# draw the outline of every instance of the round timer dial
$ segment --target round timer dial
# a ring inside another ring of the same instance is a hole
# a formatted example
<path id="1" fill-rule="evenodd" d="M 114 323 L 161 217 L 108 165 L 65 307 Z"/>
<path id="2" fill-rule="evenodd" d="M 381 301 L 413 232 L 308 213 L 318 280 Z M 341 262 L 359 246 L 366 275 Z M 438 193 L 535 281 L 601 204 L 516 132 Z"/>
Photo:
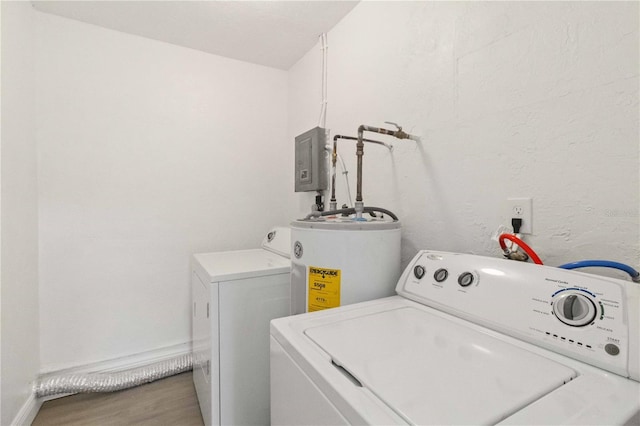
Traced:
<path id="1" fill-rule="evenodd" d="M 588 325 L 592 323 L 596 316 L 597 312 L 595 305 L 587 296 L 577 293 L 566 293 L 557 297 L 553 304 L 553 310 L 557 318 L 562 322 L 568 325 L 576 327 L 580 327 Z"/>

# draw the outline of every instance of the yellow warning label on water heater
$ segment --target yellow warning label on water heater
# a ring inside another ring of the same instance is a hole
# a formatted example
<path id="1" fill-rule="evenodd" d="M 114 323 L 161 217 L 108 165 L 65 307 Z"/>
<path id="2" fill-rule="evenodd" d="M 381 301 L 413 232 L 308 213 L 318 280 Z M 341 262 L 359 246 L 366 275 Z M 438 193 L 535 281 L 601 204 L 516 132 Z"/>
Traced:
<path id="1" fill-rule="evenodd" d="M 311 312 L 340 306 L 340 280 L 341 274 L 339 269 L 331 269 L 319 267 L 309 266 L 308 281 L 308 312 Z"/>

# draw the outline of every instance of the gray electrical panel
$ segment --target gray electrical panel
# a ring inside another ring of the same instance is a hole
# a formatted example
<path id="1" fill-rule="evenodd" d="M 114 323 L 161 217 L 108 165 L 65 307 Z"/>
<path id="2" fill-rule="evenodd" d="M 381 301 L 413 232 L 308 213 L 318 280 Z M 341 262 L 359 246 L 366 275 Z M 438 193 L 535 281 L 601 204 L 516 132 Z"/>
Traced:
<path id="1" fill-rule="evenodd" d="M 295 140 L 295 192 L 315 191 L 326 190 L 328 185 L 327 168 L 327 162 L 325 154 L 326 138 L 326 133 L 324 128 L 316 127 L 294 138 Z"/>

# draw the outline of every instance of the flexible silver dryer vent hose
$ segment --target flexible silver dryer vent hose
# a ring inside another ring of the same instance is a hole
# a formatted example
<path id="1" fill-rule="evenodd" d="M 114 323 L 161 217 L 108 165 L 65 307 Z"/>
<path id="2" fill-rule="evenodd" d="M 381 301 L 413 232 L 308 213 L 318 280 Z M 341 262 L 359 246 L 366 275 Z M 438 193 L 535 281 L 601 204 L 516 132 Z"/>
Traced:
<path id="1" fill-rule="evenodd" d="M 84 393 L 113 392 L 141 385 L 187 371 L 192 370 L 192 354 L 187 354 L 172 359 L 125 371 L 110 373 L 94 373 L 61 375 L 48 377 L 39 380 L 34 387 L 36 397 L 41 397 L 65 393 Z"/>

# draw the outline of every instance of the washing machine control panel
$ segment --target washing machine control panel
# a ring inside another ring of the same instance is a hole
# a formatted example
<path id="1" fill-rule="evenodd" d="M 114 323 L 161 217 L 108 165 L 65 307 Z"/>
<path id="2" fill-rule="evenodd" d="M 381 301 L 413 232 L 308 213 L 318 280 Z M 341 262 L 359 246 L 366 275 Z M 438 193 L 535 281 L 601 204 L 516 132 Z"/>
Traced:
<path id="1" fill-rule="evenodd" d="M 399 280 L 396 290 L 399 295 L 459 317 L 614 372 L 640 381 L 640 373 L 632 366 L 638 363 L 637 349 L 639 345 L 638 305 L 640 286 L 636 283 L 579 272 L 497 258 L 443 252 L 421 251 L 416 255 Z"/>

